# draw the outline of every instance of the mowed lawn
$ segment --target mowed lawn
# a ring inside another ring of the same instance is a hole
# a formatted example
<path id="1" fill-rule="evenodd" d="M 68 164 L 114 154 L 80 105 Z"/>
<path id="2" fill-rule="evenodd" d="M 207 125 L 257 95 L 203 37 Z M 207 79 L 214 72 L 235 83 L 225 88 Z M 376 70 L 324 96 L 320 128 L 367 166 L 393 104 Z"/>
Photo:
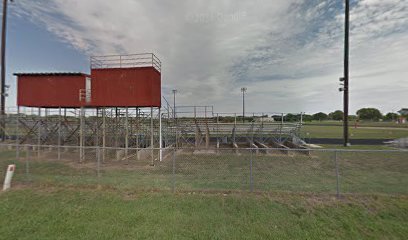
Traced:
<path id="1" fill-rule="evenodd" d="M 349 130 L 351 139 L 396 139 L 401 138 L 408 137 L 408 128 L 379 127 L 355 127 L 351 125 Z M 337 138 L 339 139 L 343 137 L 343 126 L 318 125 L 304 125 L 301 130 L 302 137 L 306 138 Z"/>
<path id="2" fill-rule="evenodd" d="M 174 175 L 172 157 L 153 167 L 139 162 L 113 163 L 103 163 L 98 176 L 95 162 L 80 163 L 64 160 L 58 161 L 46 153 L 39 159 L 35 158 L 15 160 L 15 151 L 5 151 L 0 154 L 0 177 L 4 179 L 4 170 L 8 164 L 17 163 L 17 170 L 12 191 L 0 194 L 0 235 L 2 239 L 404 239 L 408 234 L 408 168 L 407 153 L 377 153 L 354 152 L 338 154 L 342 199 L 335 199 L 336 179 L 332 152 L 315 152 L 308 156 L 297 154 L 287 156 L 280 154 L 272 156 L 252 154 L 252 182 L 255 192 L 250 193 L 250 154 L 241 151 L 239 155 L 227 152 L 216 155 L 196 155 L 189 153 L 180 153 L 176 156 Z M 171 193 L 174 185 L 176 193 Z"/>
<path id="3" fill-rule="evenodd" d="M 162 239 L 405 239 L 408 234 L 408 199 L 403 197 L 370 196 L 348 197 L 338 200 L 330 196 L 274 194 L 207 194 L 193 193 L 173 194 L 138 192 L 119 192 L 103 189 L 99 190 L 51 188 L 20 189 L 0 194 L 0 236 L 4 239 Z"/>
<path id="4" fill-rule="evenodd" d="M 408 194 L 408 152 L 337 152 L 315 151 L 308 155 L 293 153 L 288 155 L 276 153 L 272 155 L 258 154 L 243 150 L 238 154 L 228 151 L 216 154 L 194 154 L 190 152 L 183 152 L 177 153 L 173 163 L 173 156 L 168 157 L 162 162 L 157 162 L 155 166 L 149 166 L 149 163 L 132 160 L 128 162 L 110 162 L 102 163 L 99 169 L 99 176 L 96 162 L 90 159 L 83 163 L 79 163 L 73 160 L 56 160 L 44 153 L 41 159 L 34 158 L 15 160 L 15 153 L 11 151 L 3 152 L 0 156 L 0 177 L 4 177 L 7 164 L 17 164 L 14 182 L 22 185 L 63 187 L 68 186 L 78 186 L 96 189 L 97 186 L 119 189 L 125 191 L 182 191 L 241 191 L 248 192 L 251 188 L 255 191 L 304 193 L 318 193 L 335 194 L 337 181 L 336 174 L 336 165 L 334 159 L 337 155 L 339 179 L 339 188 L 341 193 L 376 194 Z"/>

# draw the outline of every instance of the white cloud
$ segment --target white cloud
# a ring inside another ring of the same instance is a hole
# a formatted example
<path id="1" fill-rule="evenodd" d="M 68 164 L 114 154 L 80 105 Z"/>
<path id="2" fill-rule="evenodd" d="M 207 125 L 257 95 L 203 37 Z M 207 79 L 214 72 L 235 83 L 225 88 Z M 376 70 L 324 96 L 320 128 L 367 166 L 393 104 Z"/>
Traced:
<path id="1" fill-rule="evenodd" d="M 19 0 L 13 12 L 45 27 L 67 43 L 88 55 L 122 53 L 156 52 L 164 63 L 163 82 L 165 89 L 179 88 L 179 99 L 184 105 L 203 104 L 215 105 L 218 111 L 239 111 L 240 86 L 248 86 L 248 111 L 262 112 L 281 111 L 330 111 L 341 107 L 341 95 L 337 92 L 338 84 L 337 79 L 342 75 L 343 15 L 337 0 L 317 1 L 295 0 L 281 1 L 259 0 L 255 1 L 213 0 L 190 1 L 128 0 L 107 1 L 95 0 L 57 0 L 39 1 Z M 408 97 L 401 89 L 408 88 L 407 77 L 408 48 L 406 44 L 408 36 L 408 0 L 362 0 L 353 5 L 351 16 L 352 21 L 351 44 L 351 105 L 353 110 L 371 103 L 386 111 L 405 105 Z"/>

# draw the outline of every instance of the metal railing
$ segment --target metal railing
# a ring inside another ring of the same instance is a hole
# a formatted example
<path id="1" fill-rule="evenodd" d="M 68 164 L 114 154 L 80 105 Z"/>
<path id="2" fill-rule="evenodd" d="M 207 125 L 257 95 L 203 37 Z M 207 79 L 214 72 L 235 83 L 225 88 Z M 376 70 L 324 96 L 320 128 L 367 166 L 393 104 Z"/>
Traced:
<path id="1" fill-rule="evenodd" d="M 113 148 L 87 147 L 83 148 L 84 159 L 80 159 L 80 148 L 73 146 L 46 146 L 2 144 L 0 148 L 0 177 L 4 178 L 5 170 L 8 164 L 17 164 L 14 184 L 37 186 L 102 186 L 127 190 L 190 191 L 220 191 L 291 193 L 329 194 L 339 197 L 348 194 L 375 194 L 408 195 L 408 151 L 392 150 L 347 150 L 325 149 L 314 150 L 306 149 L 283 149 L 265 148 L 216 149 L 156 148 Z M 159 154 L 163 156 L 160 162 Z"/>
<path id="2" fill-rule="evenodd" d="M 157 71 L 161 72 L 161 62 L 155 54 L 151 53 L 143 53 L 139 54 L 119 55 L 94 56 L 91 56 L 90 60 L 91 62 L 91 69 L 117 68 L 125 68 L 148 67 L 154 67 Z"/>

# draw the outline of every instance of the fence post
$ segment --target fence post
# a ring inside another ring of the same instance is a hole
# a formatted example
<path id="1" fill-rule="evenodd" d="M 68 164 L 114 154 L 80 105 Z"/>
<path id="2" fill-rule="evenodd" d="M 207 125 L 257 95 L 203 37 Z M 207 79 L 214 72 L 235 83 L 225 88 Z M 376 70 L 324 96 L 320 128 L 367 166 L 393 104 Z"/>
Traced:
<path id="1" fill-rule="evenodd" d="M 251 148 L 250 153 L 250 192 L 253 192 L 253 151 Z"/>
<path id="2" fill-rule="evenodd" d="M 173 152 L 172 165 L 172 192 L 175 193 L 175 188 L 176 182 L 175 184 L 176 179 L 175 176 L 176 160 L 176 148 L 173 148 Z"/>
<path id="3" fill-rule="evenodd" d="M 334 158 L 336 174 L 336 197 L 339 198 L 340 198 L 340 186 L 339 173 L 339 169 L 337 155 L 337 151 L 335 151 L 334 154 Z"/>
<path id="4" fill-rule="evenodd" d="M 58 147 L 57 152 L 58 150 L 58 160 L 61 160 L 61 126 L 62 128 L 61 123 L 62 119 L 61 118 L 61 107 L 59 107 L 58 124 Z"/>
<path id="5" fill-rule="evenodd" d="M 97 175 L 98 179 L 99 179 L 101 175 L 100 173 L 100 169 L 101 155 L 100 147 L 98 146 L 96 150 L 97 154 Z"/>
<path id="6" fill-rule="evenodd" d="M 42 122 L 41 115 L 41 108 L 38 108 L 38 131 L 37 146 L 38 150 L 37 148 L 37 156 L 38 160 L 40 158 L 41 146 L 41 133 L 42 131 L 41 126 Z"/>
<path id="7" fill-rule="evenodd" d="M 30 148 L 27 148 L 26 154 L 25 169 L 26 177 L 26 181 L 28 182 L 30 181 L 29 174 L 30 174 L 29 171 L 29 166 L 30 152 Z"/>

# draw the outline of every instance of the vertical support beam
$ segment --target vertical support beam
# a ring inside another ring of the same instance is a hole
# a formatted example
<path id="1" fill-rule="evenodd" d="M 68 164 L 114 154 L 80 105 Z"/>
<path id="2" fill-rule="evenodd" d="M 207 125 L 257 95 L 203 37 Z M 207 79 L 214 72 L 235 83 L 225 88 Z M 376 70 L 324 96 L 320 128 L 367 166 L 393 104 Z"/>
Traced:
<path id="1" fill-rule="evenodd" d="M 41 132 L 42 125 L 41 112 L 41 108 L 38 108 L 38 130 L 37 147 L 37 157 L 40 158 L 40 154 L 41 138 L 42 130 Z"/>
<path id="2" fill-rule="evenodd" d="M 219 148 L 220 144 L 219 139 L 220 135 L 219 137 L 219 115 L 217 112 L 217 121 L 216 119 L 217 123 L 217 148 Z"/>
<path id="3" fill-rule="evenodd" d="M 153 107 L 151 107 L 150 116 L 150 139 L 151 155 L 151 165 L 154 166 L 154 136 L 153 119 Z"/>
<path id="4" fill-rule="evenodd" d="M 125 156 L 127 160 L 128 158 L 128 154 L 129 138 L 129 132 L 128 115 L 128 107 L 126 107 L 125 112 Z"/>
<path id="5" fill-rule="evenodd" d="M 198 148 L 199 146 L 199 127 L 197 123 L 196 112 L 196 106 L 194 106 L 194 116 L 195 132 L 195 147 Z"/>
<path id="6" fill-rule="evenodd" d="M 139 113 L 139 108 L 136 108 L 136 147 L 138 148 L 140 147 L 139 144 L 140 126 Z M 138 161 L 139 157 L 139 154 L 136 154 L 136 158 Z M 139 149 L 136 150 L 139 152 Z"/>
<path id="7" fill-rule="evenodd" d="M 61 116 L 62 112 L 61 111 L 61 107 L 59 107 L 58 124 L 58 150 L 57 148 L 58 160 L 62 159 L 61 158 L 61 120 L 62 122 Z"/>
<path id="8" fill-rule="evenodd" d="M 81 164 L 84 160 L 84 109 L 82 106 L 80 109 L 80 162 Z"/>
<path id="9" fill-rule="evenodd" d="M 119 122 L 118 117 L 120 111 L 116 106 L 115 111 L 115 121 L 114 128 L 115 142 L 114 147 L 118 147 L 119 143 L 118 145 L 119 139 L 118 139 L 119 137 L 119 124 L 120 126 Z"/>
<path id="10" fill-rule="evenodd" d="M 16 159 L 19 160 L 20 152 L 20 148 L 19 144 L 20 146 L 19 137 L 20 133 L 19 128 L 19 120 L 20 112 L 20 108 L 21 107 L 17 106 L 17 110 L 16 123 Z"/>
<path id="11" fill-rule="evenodd" d="M 167 115 L 168 117 L 166 118 L 170 119 L 170 106 L 168 102 L 167 105 Z"/>
<path id="12" fill-rule="evenodd" d="M 94 129 L 95 127 L 95 144 L 94 142 L 95 147 L 99 149 L 100 151 L 99 146 L 99 131 L 100 133 L 99 125 L 100 127 L 99 122 L 99 108 L 96 108 L 96 116 L 95 120 L 96 118 L 94 125 L 95 123 Z M 95 149 L 96 158 L 100 157 L 100 152 L 98 153 L 99 152 Z"/>
<path id="13" fill-rule="evenodd" d="M 283 129 L 284 117 L 284 113 L 281 113 L 281 121 L 280 132 L 279 141 L 281 144 L 282 140 L 282 133 Z"/>
<path id="14" fill-rule="evenodd" d="M 104 107 L 102 110 L 102 141 L 102 161 L 105 162 L 106 144 L 106 110 Z"/>
<path id="15" fill-rule="evenodd" d="M 160 161 L 164 160 L 162 158 L 162 150 L 163 146 L 162 135 L 162 121 L 161 108 L 159 108 L 159 161 Z"/>
<path id="16" fill-rule="evenodd" d="M 207 106 L 205 106 L 205 116 L 206 132 L 206 136 L 205 140 L 206 142 L 206 146 L 207 150 L 209 148 L 210 136 L 208 124 L 207 115 Z"/>
<path id="17" fill-rule="evenodd" d="M 43 132 L 45 136 L 45 141 L 43 142 L 45 146 L 46 144 L 47 146 L 47 141 L 46 141 L 48 138 L 49 133 L 48 128 L 48 120 L 49 110 L 50 109 L 46 108 L 44 110 L 44 128 L 45 132 L 44 130 Z"/>

